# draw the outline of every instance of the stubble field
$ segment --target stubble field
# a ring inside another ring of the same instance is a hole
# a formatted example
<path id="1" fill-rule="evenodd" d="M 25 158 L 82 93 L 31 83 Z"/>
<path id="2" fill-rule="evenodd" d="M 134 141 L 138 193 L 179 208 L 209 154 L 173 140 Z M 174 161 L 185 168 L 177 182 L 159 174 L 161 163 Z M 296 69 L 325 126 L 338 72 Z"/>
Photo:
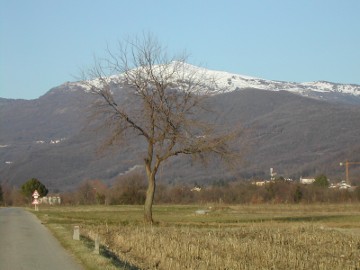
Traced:
<path id="1" fill-rule="evenodd" d="M 145 226 L 142 221 L 142 206 L 114 206 L 40 207 L 40 211 L 36 213 L 43 223 L 48 226 L 64 245 L 78 257 L 88 269 L 360 269 L 360 204 L 318 204 L 314 205 L 197 205 L 184 206 L 164 205 L 154 207 L 154 217 L 157 222 L 152 226 Z M 72 240 L 73 225 L 80 225 L 81 241 Z M 98 236 L 100 240 L 100 255 L 92 254 L 93 240 Z"/>

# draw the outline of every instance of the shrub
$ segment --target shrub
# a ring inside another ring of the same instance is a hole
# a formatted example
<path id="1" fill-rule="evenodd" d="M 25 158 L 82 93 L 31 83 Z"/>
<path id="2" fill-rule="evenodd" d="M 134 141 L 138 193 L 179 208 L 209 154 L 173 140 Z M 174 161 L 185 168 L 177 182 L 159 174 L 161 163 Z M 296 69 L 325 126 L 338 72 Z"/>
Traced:
<path id="1" fill-rule="evenodd" d="M 314 182 L 313 185 L 326 188 L 329 187 L 329 182 L 326 176 L 322 174 L 323 175 L 320 175 L 316 177 Z"/>

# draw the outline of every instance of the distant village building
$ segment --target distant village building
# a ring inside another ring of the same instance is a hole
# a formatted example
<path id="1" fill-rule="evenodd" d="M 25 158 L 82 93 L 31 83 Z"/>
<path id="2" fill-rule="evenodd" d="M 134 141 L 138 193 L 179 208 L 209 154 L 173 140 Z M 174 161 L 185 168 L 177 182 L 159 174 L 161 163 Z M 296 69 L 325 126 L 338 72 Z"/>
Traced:
<path id="1" fill-rule="evenodd" d="M 345 190 L 350 189 L 353 187 L 345 182 L 347 181 L 342 181 L 340 182 L 335 184 L 331 184 L 329 187 L 329 188 L 336 189 Z"/>
<path id="2" fill-rule="evenodd" d="M 43 197 L 39 199 L 40 203 L 52 205 L 60 205 L 61 203 L 61 197 L 59 196 L 46 196 L 44 197 Z"/>
<path id="3" fill-rule="evenodd" d="M 192 188 L 191 191 L 194 192 L 194 191 L 199 192 L 201 191 L 201 187 L 195 186 L 197 187 Z"/>
<path id="4" fill-rule="evenodd" d="M 304 178 L 300 177 L 300 183 L 303 184 L 311 184 L 315 182 L 315 178 Z"/>
<path id="5" fill-rule="evenodd" d="M 270 179 L 271 181 L 275 181 L 275 178 L 277 174 L 272 167 L 271 169 L 270 167 Z"/>
<path id="6" fill-rule="evenodd" d="M 338 184 L 339 189 L 349 189 L 353 187 L 345 182 L 347 181 L 343 181 Z"/>
<path id="7" fill-rule="evenodd" d="M 275 183 L 276 182 L 272 180 L 268 181 L 270 180 L 266 180 L 262 181 L 256 181 L 251 184 L 255 184 L 257 186 L 264 186 L 271 183 Z"/>

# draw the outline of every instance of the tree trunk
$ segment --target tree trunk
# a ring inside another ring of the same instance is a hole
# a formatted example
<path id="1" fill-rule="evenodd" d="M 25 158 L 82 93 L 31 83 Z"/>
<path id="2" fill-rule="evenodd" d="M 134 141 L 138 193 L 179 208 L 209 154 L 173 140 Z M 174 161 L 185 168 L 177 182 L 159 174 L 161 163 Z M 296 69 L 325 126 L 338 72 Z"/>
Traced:
<path id="1" fill-rule="evenodd" d="M 155 175 L 152 173 L 147 175 L 148 179 L 148 186 L 146 194 L 146 198 L 144 206 L 144 219 L 145 223 L 150 224 L 154 223 L 153 222 L 152 215 L 152 208 L 155 191 Z"/>

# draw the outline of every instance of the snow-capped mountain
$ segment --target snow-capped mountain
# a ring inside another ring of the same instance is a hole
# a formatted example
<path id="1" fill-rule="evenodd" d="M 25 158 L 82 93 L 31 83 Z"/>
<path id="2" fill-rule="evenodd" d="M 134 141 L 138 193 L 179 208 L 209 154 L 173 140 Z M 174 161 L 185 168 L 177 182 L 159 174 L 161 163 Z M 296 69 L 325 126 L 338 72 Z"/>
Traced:
<path id="1" fill-rule="evenodd" d="M 272 81 L 246 76 L 210 70 L 189 65 L 184 65 L 183 76 L 187 77 L 188 73 L 202 79 L 205 87 L 209 81 L 214 80 L 220 90 L 226 93 L 210 96 L 207 103 L 211 108 L 211 112 L 200 115 L 205 121 L 229 130 L 235 125 L 239 125 L 247 131 L 236 139 L 235 146 L 244 157 L 244 162 L 231 172 L 220 168 L 218 163 L 210 165 L 206 168 L 190 161 L 185 157 L 178 157 L 168 162 L 162 172 L 162 181 L 209 184 L 220 179 L 232 179 L 233 174 L 242 179 L 260 178 L 267 179 L 269 168 L 274 168 L 284 176 L 296 178 L 303 176 L 315 176 L 323 173 L 332 179 L 343 179 L 344 170 L 337 165 L 344 160 L 357 160 L 360 149 L 359 141 L 360 127 L 360 98 L 358 85 L 343 85 L 324 82 L 304 83 L 295 83 Z M 19 186 L 30 177 L 36 177 L 46 184 L 51 190 L 64 190 L 74 188 L 85 179 L 101 179 L 110 184 L 117 177 L 126 173 L 143 162 L 143 150 L 141 137 L 133 136 L 125 143 L 105 154 L 98 154 L 99 148 L 103 143 L 107 135 L 106 130 L 93 127 L 89 121 L 93 114 L 91 109 L 97 97 L 87 93 L 86 83 L 80 81 L 65 83 L 52 89 L 46 94 L 36 100 L 14 100 L 0 99 L 0 179 L 11 185 Z M 123 83 L 121 74 L 107 78 L 119 95 L 114 95 L 121 103 L 122 90 L 126 91 L 130 88 Z M 351 173 L 355 176 L 360 174 L 360 167 L 353 166 Z"/>
<path id="2" fill-rule="evenodd" d="M 307 97 L 318 99 L 337 101 L 342 101 L 360 103 L 360 85 L 352 84 L 342 84 L 323 81 L 296 83 L 298 82 L 291 82 L 277 81 L 230 73 L 222 71 L 216 71 L 184 63 L 175 62 L 167 66 L 168 72 L 178 68 L 179 76 L 174 78 L 182 77 L 182 78 L 198 76 L 197 80 L 202 81 L 205 86 L 222 90 L 214 93 L 220 93 L 236 91 L 247 89 L 256 89 L 272 91 L 287 91 Z M 90 89 L 88 83 L 78 82 L 67 83 L 67 90 L 76 90 L 80 88 L 86 91 Z M 118 75 L 114 75 L 107 78 L 108 81 L 118 84 L 124 82 L 124 78 L 122 74 Z M 97 78 L 89 83 L 99 86 L 100 81 Z M 164 72 L 164 66 L 157 66 L 156 68 L 163 72 Z M 352 98 L 356 98 L 356 100 L 351 100 Z"/>

